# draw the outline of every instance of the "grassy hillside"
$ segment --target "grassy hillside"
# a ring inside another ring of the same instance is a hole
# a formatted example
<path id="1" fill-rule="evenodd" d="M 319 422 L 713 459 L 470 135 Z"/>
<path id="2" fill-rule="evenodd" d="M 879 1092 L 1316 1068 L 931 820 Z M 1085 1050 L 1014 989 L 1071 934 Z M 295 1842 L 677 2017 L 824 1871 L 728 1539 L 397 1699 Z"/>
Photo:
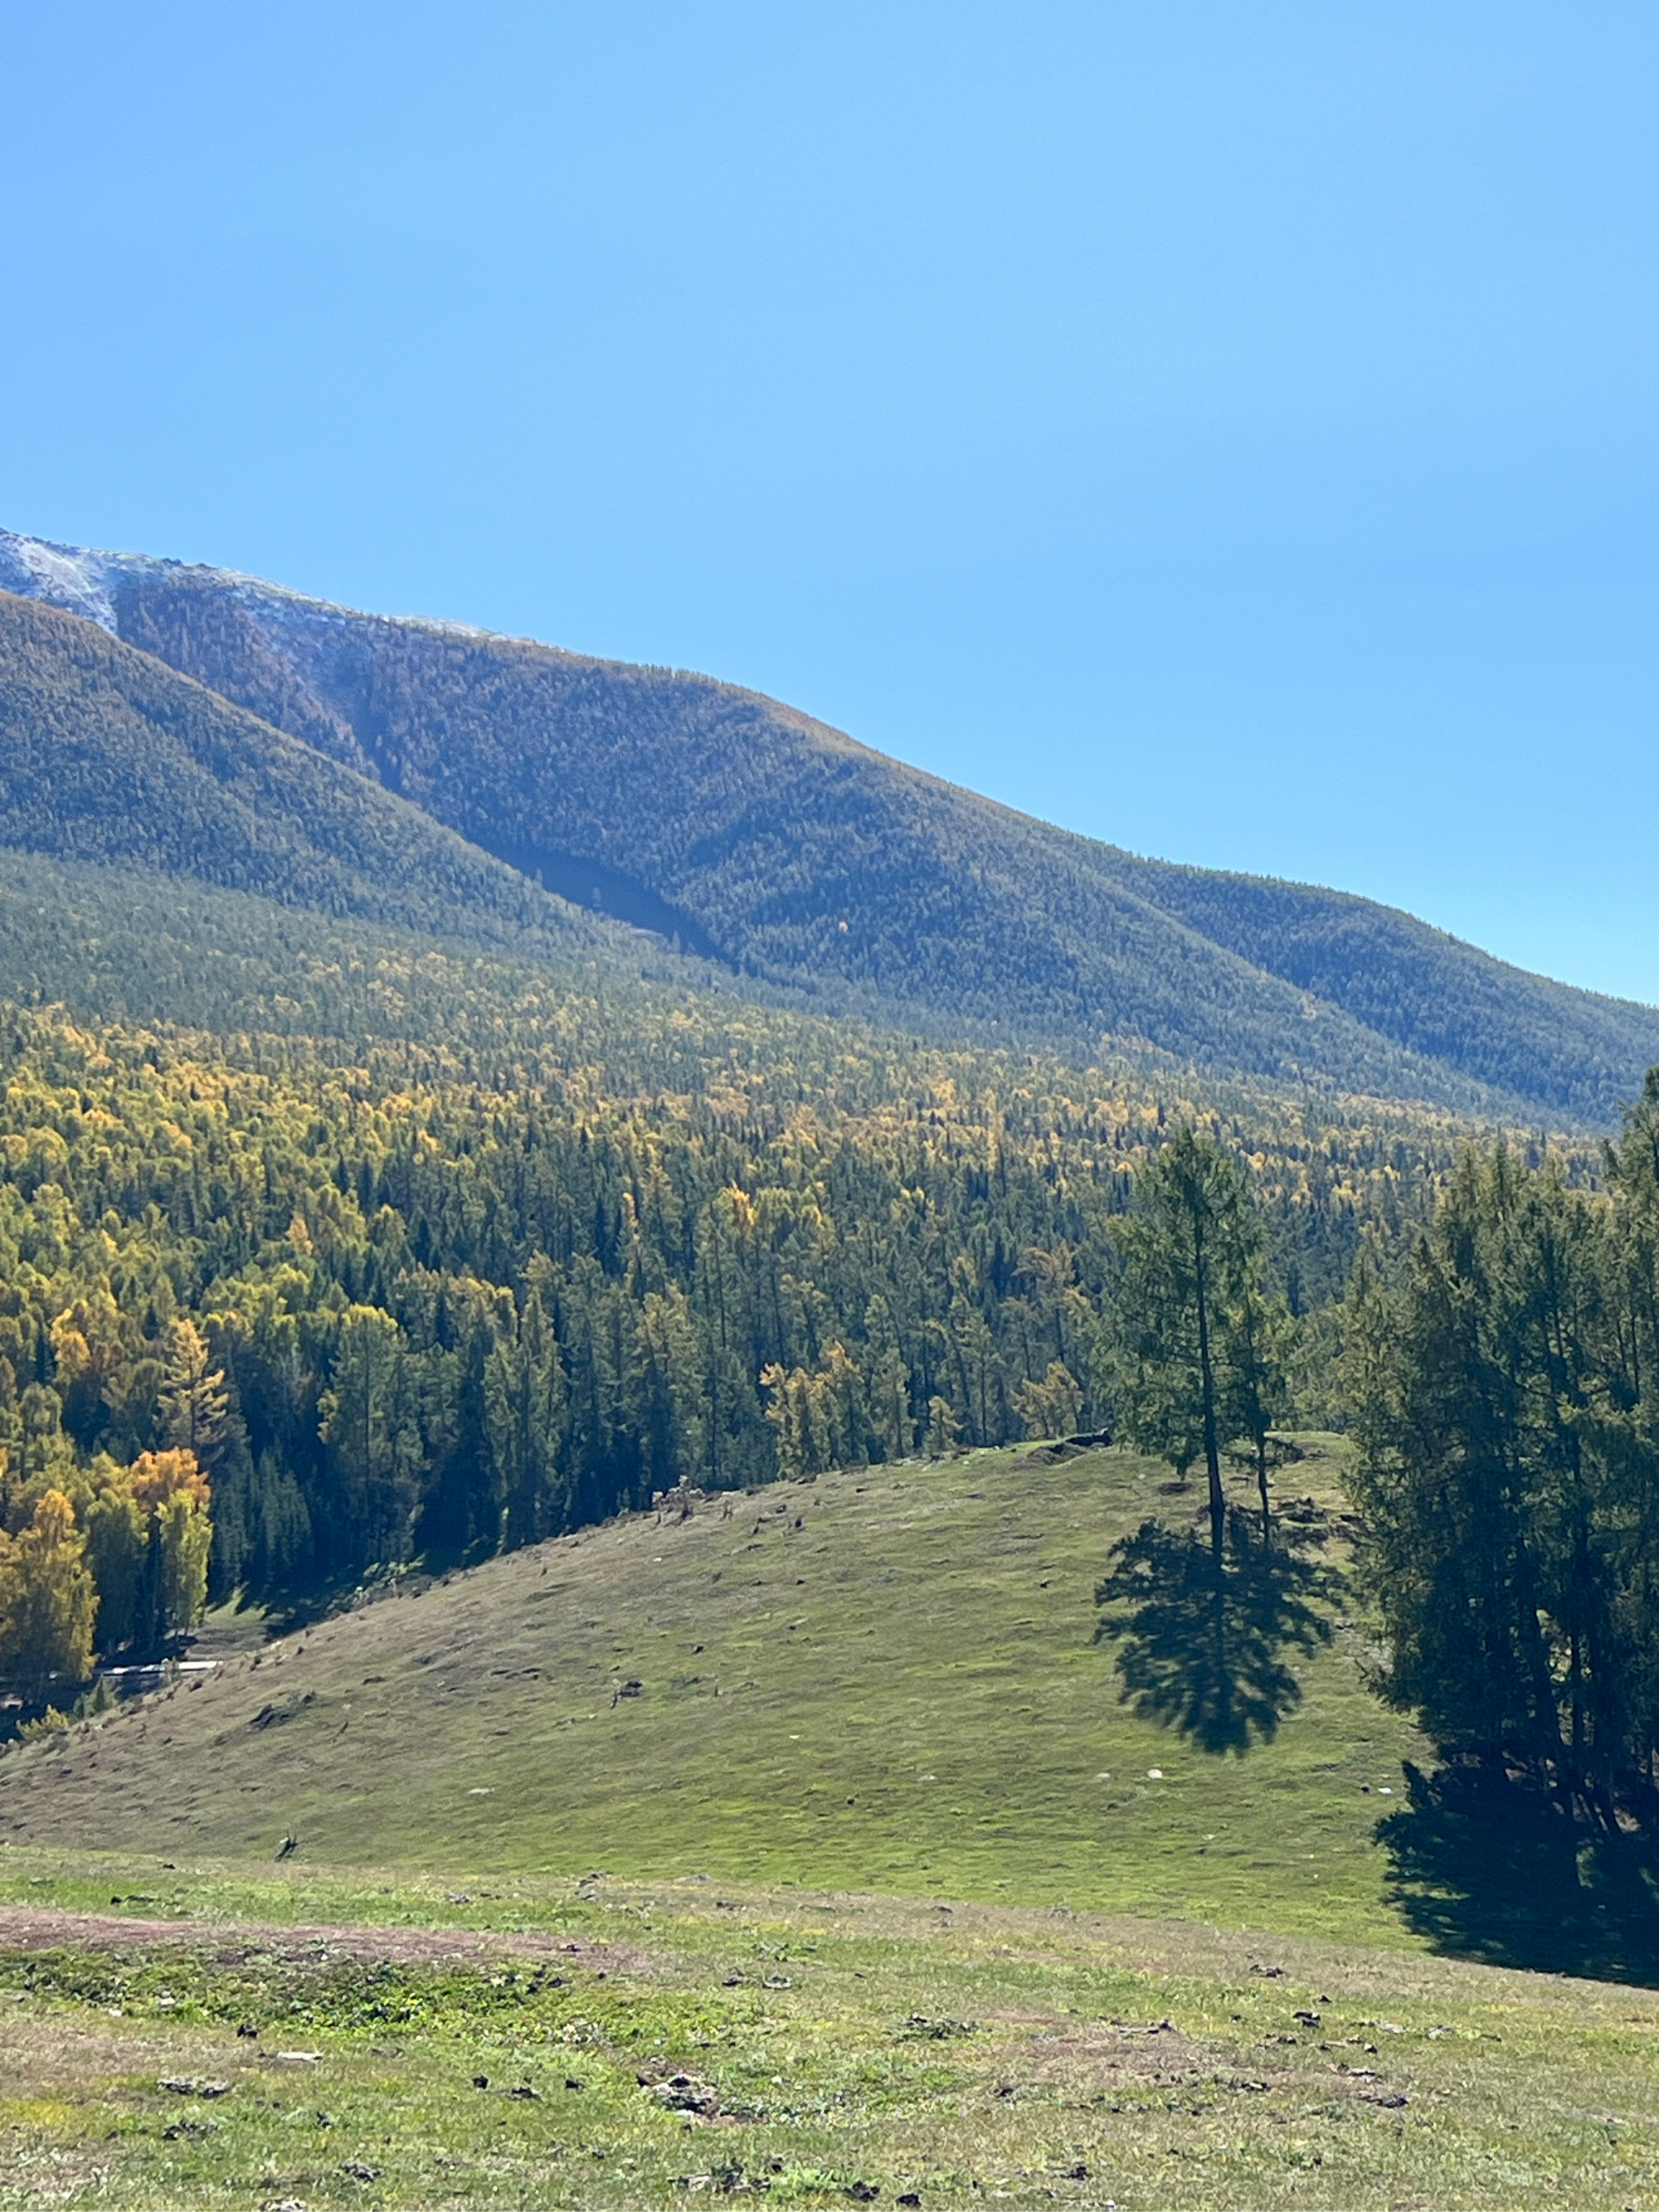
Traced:
<path id="1" fill-rule="evenodd" d="M 1659 1013 L 1530 977 L 1392 910 L 1334 893 L 1154 864 L 1035 821 L 880 757 L 792 708 L 699 675 L 617 664 L 461 629 L 353 614 L 220 572 L 127 556 L 68 554 L 0 538 L 0 578 L 57 597 L 322 751 L 380 780 L 479 845 L 571 897 L 649 927 L 744 971 L 824 991 L 829 1003 L 906 1006 L 1028 1037 L 1139 1039 L 1210 1066 L 1471 1104 L 1470 1083 L 1491 1086 L 1554 1115 L 1605 1121 L 1659 1054 Z"/>
<path id="2" fill-rule="evenodd" d="M 205 1687 L 175 1690 L 52 1747 L 12 1750 L 0 1765 L 0 1836 L 15 1842 L 269 1856 L 286 1832 L 320 1863 L 716 1876 L 1164 1914 L 1361 1941 L 1407 1941 L 1374 1832 L 1414 1738 L 1361 1686 L 1362 1632 L 1350 1626 L 1308 1671 L 1306 1702 L 1272 1745 L 1237 1761 L 1211 1759 L 1124 1712 L 1093 1626 L 1092 1590 L 1110 1541 L 1158 1505 L 1165 1469 L 1115 1451 L 1048 1464 L 1018 1450 L 848 1474 L 705 1507 L 686 1524 L 635 1518 L 539 1547 L 295 1633 L 253 1657 L 243 1652 Z M 1312 1460 L 1296 1474 L 1334 1503 L 1330 1462 Z"/>

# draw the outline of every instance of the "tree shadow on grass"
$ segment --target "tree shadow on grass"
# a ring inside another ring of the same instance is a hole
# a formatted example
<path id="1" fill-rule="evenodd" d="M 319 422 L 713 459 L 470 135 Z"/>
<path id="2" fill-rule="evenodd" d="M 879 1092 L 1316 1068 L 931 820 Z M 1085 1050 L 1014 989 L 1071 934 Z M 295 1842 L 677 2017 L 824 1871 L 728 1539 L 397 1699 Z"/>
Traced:
<path id="1" fill-rule="evenodd" d="M 1174 1729 L 1211 1753 L 1242 1755 L 1254 1741 L 1271 1740 L 1303 1695 L 1288 1655 L 1307 1656 L 1331 1639 L 1331 1623 L 1322 1607 L 1341 1587 L 1336 1571 L 1313 1554 L 1324 1540 L 1322 1529 L 1278 1528 L 1267 1541 L 1253 1516 L 1229 1508 L 1218 1576 L 1208 1530 L 1176 1529 L 1152 1519 L 1112 1548 L 1112 1570 L 1096 1592 L 1104 1613 L 1095 1640 L 1115 1642 L 1122 1698 L 1140 1717 Z"/>
<path id="2" fill-rule="evenodd" d="M 1410 1927 L 1438 1950 L 1492 1964 L 1659 1985 L 1659 1849 L 1642 1836 L 1592 1831 L 1570 1818 L 1545 1788 L 1472 1763 L 1450 1765 L 1427 1775 L 1407 1764 L 1408 1803 L 1379 1822 L 1376 1836 L 1389 1854 L 1390 1899 Z"/>

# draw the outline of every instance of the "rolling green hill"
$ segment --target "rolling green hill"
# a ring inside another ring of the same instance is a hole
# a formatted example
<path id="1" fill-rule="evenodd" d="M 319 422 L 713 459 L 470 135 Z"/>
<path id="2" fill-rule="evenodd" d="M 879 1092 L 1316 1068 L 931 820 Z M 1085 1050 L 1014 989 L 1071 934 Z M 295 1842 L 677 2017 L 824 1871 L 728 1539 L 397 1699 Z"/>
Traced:
<path id="1" fill-rule="evenodd" d="M 0 580 L 101 624 L 343 764 L 380 781 L 479 846 L 568 896 L 648 927 L 741 971 L 819 993 L 823 1001 L 1069 1043 L 1140 1040 L 1207 1066 L 1470 1104 L 1498 1094 L 1553 1117 L 1604 1122 L 1659 1054 L 1659 1013 L 1528 976 L 1398 912 L 1334 892 L 1153 863 L 1038 822 L 883 757 L 793 708 L 700 675 L 618 664 L 453 627 L 354 614 L 220 571 L 49 546 L 0 534 Z"/>
<path id="2" fill-rule="evenodd" d="M 1654 1993 L 1651 1904 L 1528 1838 L 1446 1839 L 1407 1768 L 1414 1738 L 1364 1690 L 1364 1624 L 1345 1619 L 1274 1744 L 1224 1763 L 1124 1716 L 1091 1630 L 1091 1587 L 1106 1544 L 1163 1494 L 1160 1469 L 1119 1453 L 1008 1453 L 838 1474 L 667 1521 L 639 1516 L 261 1641 L 258 1619 L 221 1615 L 200 1644 L 222 1667 L 0 1758 L 0 2183 L 25 2203 L 76 2190 L 158 2212 L 220 2203 L 663 2212 L 699 2193 L 962 2212 L 988 2202 L 1133 2212 L 1647 2205 L 1659 2188 Z M 1331 1441 L 1308 1437 L 1307 1489 L 1335 1503 Z M 1425 1956 L 1425 1943 L 1502 1962 Z"/>
<path id="3" fill-rule="evenodd" d="M 637 1516 L 361 1608 L 230 1659 L 211 1683 L 165 1693 L 54 1747 L 11 1751 L 0 1765 L 0 1838 L 66 1845 L 94 1834 L 112 1849 L 265 1856 L 290 1832 L 307 1858 L 334 1864 L 687 1875 L 1151 1912 L 1376 1942 L 1409 1940 L 1386 1898 L 1387 1859 L 1373 1833 L 1416 1739 L 1362 1686 L 1363 1635 L 1351 1626 L 1308 1672 L 1306 1702 L 1272 1745 L 1234 1762 L 1207 1758 L 1120 1708 L 1109 1657 L 1092 1643 L 1092 1589 L 1110 1541 L 1158 1505 L 1164 1469 L 1115 1451 L 1050 1463 L 1019 1450 L 841 1474 L 706 1506 L 686 1523 Z M 1307 1486 L 1337 1504 L 1329 1462 L 1306 1463 Z"/>

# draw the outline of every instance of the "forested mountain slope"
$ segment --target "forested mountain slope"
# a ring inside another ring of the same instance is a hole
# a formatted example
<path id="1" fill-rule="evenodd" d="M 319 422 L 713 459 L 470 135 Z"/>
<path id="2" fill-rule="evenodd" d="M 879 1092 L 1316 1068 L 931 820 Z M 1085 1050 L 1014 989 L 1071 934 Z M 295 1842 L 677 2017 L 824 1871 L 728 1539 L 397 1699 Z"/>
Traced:
<path id="1" fill-rule="evenodd" d="M 340 765 L 78 617 L 0 591 L 0 845 L 71 860 L 125 863 L 262 895 L 283 903 L 421 927 L 465 926 L 517 942 L 593 945 L 603 933 L 588 920 L 371 780 Z"/>
<path id="2" fill-rule="evenodd" d="M 88 1510 L 100 1480 L 167 1444 L 178 1321 L 199 1328 L 229 1398 L 191 1448 L 211 1480 L 215 1589 L 304 1594 L 410 1559 L 468 1558 L 596 1519 L 684 1480 L 722 1487 L 948 1445 L 1097 1428 L 1110 1417 L 1115 1220 L 1167 1132 L 1200 1119 L 1245 1161 L 1286 1297 L 1311 1319 L 1305 1408 L 1323 1410 L 1318 1349 L 1362 1237 L 1389 1254 L 1420 1223 L 1470 1124 L 1420 1109 L 1188 1083 L 1119 1061 L 1079 1068 L 1054 1055 L 932 1047 L 860 1026 L 590 969 L 571 973 L 280 908 L 246 894 L 14 854 L 0 855 L 0 955 L 70 1000 L 180 996 L 225 1024 L 217 1031 L 0 1006 L 0 1462 L 10 1528 L 52 1487 Z M 52 939 L 86 937 L 86 972 L 50 966 Z"/>
<path id="3" fill-rule="evenodd" d="M 1460 1079 L 1492 1086 L 1553 1115 L 1604 1120 L 1659 1054 L 1659 1012 L 1569 989 L 1510 968 L 1400 913 L 1332 892 L 1152 863 L 1036 821 L 879 756 L 793 708 L 696 674 L 618 664 L 459 628 L 356 614 L 224 572 L 134 556 L 92 554 L 0 534 L 0 583 L 75 611 L 404 798 L 552 888 L 773 981 L 823 990 L 828 1005 L 880 1005 L 1075 1042 L 1138 1037 L 1202 1064 L 1406 1095 L 1449 1097 Z"/>

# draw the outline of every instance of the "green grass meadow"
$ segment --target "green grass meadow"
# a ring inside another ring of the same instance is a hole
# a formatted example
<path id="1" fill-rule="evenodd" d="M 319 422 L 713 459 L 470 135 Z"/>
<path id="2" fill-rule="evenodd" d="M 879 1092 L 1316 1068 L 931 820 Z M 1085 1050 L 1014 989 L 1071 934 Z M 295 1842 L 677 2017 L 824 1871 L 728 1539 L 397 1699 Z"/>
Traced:
<path id="1" fill-rule="evenodd" d="M 657 2207 L 733 2194 L 807 2205 L 1219 2207 L 1500 2207 L 1659 2205 L 1659 1995 L 1295 1938 L 1237 1937 L 1184 1923 L 719 1887 L 503 1878 L 487 1895 L 416 1881 L 386 1882 L 9 1850 L 0 1855 L 9 1905 L 170 1911 L 185 1923 L 162 1941 L 140 1922 L 120 1948 L 11 1948 L 0 1965 L 0 2203 L 190 2207 Z M 421 1925 L 485 1927 L 495 1955 L 477 1965 L 365 1962 L 325 1943 L 368 1916 L 395 1953 Z"/>
<path id="2" fill-rule="evenodd" d="M 1273 1741 L 1238 1758 L 1210 1758 L 1124 1710 L 1092 1605 L 1110 1542 L 1150 1511 L 1190 1512 L 1158 1466 L 1114 1450 L 1058 1462 L 1017 1449 L 845 1474 L 587 1532 L 263 1642 L 247 1616 L 210 1625 L 222 1668 L 0 1761 L 0 2204 L 178 2208 L 657 2208 L 733 2195 L 806 2205 L 1183 2207 L 1659 2207 L 1659 1992 L 1436 1957 L 1396 1893 L 1377 1826 L 1406 1803 L 1401 1763 L 1424 1748 L 1364 1688 L 1367 1632 L 1356 1599 Z M 1338 1442 L 1312 1439 L 1282 1487 L 1340 1512 Z"/>
<path id="3" fill-rule="evenodd" d="M 1156 1913 L 1383 1942 L 1401 1940 L 1372 1832 L 1417 1740 L 1364 1688 L 1364 1629 L 1356 1615 L 1305 1670 L 1305 1699 L 1273 1742 L 1241 1759 L 1210 1759 L 1121 1707 L 1109 1650 L 1094 1643 L 1094 1589 L 1112 1540 L 1151 1511 L 1189 1513 L 1194 1498 L 1164 1495 L 1166 1468 L 1115 1450 L 1047 1465 L 1019 1449 L 836 1475 L 704 1508 L 684 1524 L 640 1516 L 501 1559 L 416 1595 L 385 1600 L 228 1661 L 220 1675 L 0 1761 L 0 1837 L 267 1856 L 290 1834 L 303 1857 L 334 1865 L 678 1875 Z M 1338 1505 L 1333 1461 L 1317 1454 L 1288 1473 L 1287 1487 Z"/>

